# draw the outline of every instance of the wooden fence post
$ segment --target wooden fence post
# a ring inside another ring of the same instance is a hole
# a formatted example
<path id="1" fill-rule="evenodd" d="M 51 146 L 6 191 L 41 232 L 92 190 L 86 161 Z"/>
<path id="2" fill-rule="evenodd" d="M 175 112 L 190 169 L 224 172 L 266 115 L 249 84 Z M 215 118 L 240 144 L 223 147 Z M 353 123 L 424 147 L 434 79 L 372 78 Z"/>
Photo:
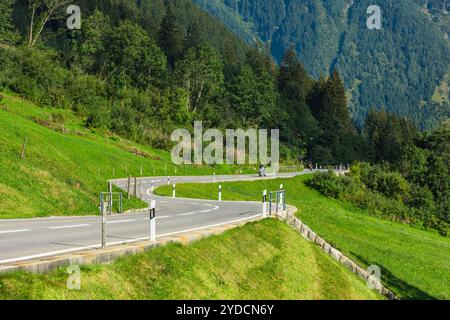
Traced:
<path id="1" fill-rule="evenodd" d="M 20 159 L 23 159 L 25 155 L 26 146 L 27 142 L 27 137 L 26 137 L 23 143 L 21 151 Z"/>

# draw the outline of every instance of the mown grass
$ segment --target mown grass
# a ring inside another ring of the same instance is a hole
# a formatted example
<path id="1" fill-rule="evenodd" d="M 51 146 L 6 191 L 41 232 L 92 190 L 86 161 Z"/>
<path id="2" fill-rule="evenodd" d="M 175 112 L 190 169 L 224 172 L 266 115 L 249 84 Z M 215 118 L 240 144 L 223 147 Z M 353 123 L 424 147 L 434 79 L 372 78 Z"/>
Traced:
<path id="1" fill-rule="evenodd" d="M 302 239 L 293 229 L 281 222 L 271 219 L 262 221 L 231 230 L 221 235 L 202 240 L 187 246 L 173 244 L 141 254 L 123 257 L 109 265 L 82 266 L 81 271 L 81 290 L 69 290 L 66 286 L 68 275 L 63 268 L 48 274 L 36 275 L 24 272 L 15 272 L 0 275 L 0 299 L 383 299 L 376 293 L 368 289 L 366 284 L 324 253 L 316 246 Z"/>
<path id="2" fill-rule="evenodd" d="M 325 197 L 304 185 L 309 176 L 300 176 L 292 179 L 264 180 L 253 182 L 240 182 L 222 183 L 222 200 L 260 200 L 262 196 L 262 190 L 277 190 L 282 182 L 287 192 L 287 202 L 299 209 L 298 216 L 321 236 L 340 250 L 363 266 L 378 265 L 381 269 L 383 283 L 393 290 L 398 296 L 404 299 L 450 299 L 450 238 L 440 236 L 435 233 L 419 229 L 369 216 L 359 209 L 347 203 Z M 177 184 L 177 196 L 191 198 L 216 199 L 218 184 Z M 157 194 L 170 195 L 172 190 L 166 186 L 156 189 Z"/>
<path id="3" fill-rule="evenodd" d="M 210 167 L 176 167 L 171 164 L 170 153 L 131 143 L 118 137 L 99 132 L 93 132 L 83 127 L 83 121 L 68 110 L 63 110 L 38 107 L 14 95 L 1 92 L 0 113 L 0 218 L 23 218 L 64 215 L 85 215 L 98 213 L 99 192 L 107 190 L 107 180 L 114 178 L 122 178 L 129 175 L 141 176 L 141 167 L 143 176 L 160 175 L 194 175 L 218 173 L 234 173 L 237 169 L 248 173 L 249 168 L 228 166 Z M 139 208 L 146 205 L 137 199 L 124 202 L 124 209 Z M 20 159 L 21 148 L 25 138 L 28 138 L 24 158 Z M 134 150 L 138 150 L 141 156 L 137 156 Z"/>

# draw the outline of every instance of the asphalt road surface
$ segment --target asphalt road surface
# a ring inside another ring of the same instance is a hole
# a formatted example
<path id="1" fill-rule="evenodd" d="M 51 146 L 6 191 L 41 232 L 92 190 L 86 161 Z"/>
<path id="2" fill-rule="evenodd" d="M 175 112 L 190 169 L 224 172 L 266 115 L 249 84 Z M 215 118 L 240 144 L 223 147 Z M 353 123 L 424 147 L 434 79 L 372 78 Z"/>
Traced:
<path id="1" fill-rule="evenodd" d="M 0 220 L 0 265 L 5 264 L 84 250 L 101 247 L 101 216 L 77 216 L 75 217 L 57 217 L 28 219 Z M 161 197 L 151 194 L 152 180 L 154 187 L 168 184 L 168 177 L 150 177 L 138 179 L 138 192 L 142 192 L 141 198 L 148 203 L 156 199 L 156 239 L 167 236 L 250 219 L 262 214 L 262 204 L 257 202 L 224 202 Z M 122 244 L 130 242 L 148 239 L 149 235 L 149 213 L 142 213 L 124 214 L 108 216 L 106 226 L 107 246 Z M 266 178 L 260 178 L 256 175 L 216 176 L 214 181 L 239 181 L 293 177 L 297 175 L 312 173 L 307 170 L 299 173 L 280 173 L 275 177 L 271 175 Z M 213 182 L 213 176 L 178 177 L 170 177 L 170 184 L 177 183 L 200 182 Z M 113 184 L 125 189 L 126 180 L 114 180 Z"/>

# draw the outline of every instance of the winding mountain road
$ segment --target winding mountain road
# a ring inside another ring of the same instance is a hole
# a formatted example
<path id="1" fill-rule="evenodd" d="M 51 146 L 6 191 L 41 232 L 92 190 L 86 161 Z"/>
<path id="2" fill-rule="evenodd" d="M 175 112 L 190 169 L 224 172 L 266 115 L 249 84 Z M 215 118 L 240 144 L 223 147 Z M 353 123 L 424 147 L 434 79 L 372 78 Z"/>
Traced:
<path id="1" fill-rule="evenodd" d="M 0 265 L 96 248 L 101 247 L 101 216 L 74 216 L 72 217 L 57 217 L 28 219 L 0 220 Z M 137 179 L 144 192 L 141 198 L 149 204 L 152 200 L 156 200 L 157 211 L 156 216 L 156 234 L 157 238 L 250 219 L 262 214 L 262 207 L 260 202 L 239 202 L 199 200 L 172 198 L 156 196 L 151 193 L 151 182 L 156 187 L 167 184 L 167 177 L 149 177 Z M 108 216 L 106 228 L 107 240 L 107 246 L 115 245 L 148 239 L 149 235 L 149 214 L 148 212 Z M 302 172 L 292 173 L 282 173 L 264 178 L 260 178 L 256 175 L 216 176 L 215 182 L 234 181 L 242 181 L 279 178 L 287 178 L 312 172 L 307 170 Z M 178 176 L 170 178 L 170 183 L 186 183 L 193 182 L 198 183 L 213 182 L 213 176 Z M 126 179 L 112 181 L 116 185 L 125 189 Z"/>

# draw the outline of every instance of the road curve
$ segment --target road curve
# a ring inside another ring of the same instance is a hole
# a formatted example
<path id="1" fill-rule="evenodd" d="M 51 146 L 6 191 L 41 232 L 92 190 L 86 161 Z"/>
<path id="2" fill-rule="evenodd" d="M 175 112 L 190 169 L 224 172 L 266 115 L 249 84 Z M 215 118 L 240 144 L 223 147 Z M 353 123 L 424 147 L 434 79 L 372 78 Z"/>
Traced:
<path id="1" fill-rule="evenodd" d="M 101 216 L 74 216 L 72 217 L 59 217 L 28 219 L 0 220 L 0 265 L 90 249 L 99 248 L 101 243 Z M 155 187 L 168 184 L 168 177 L 148 177 L 138 179 L 139 191 L 142 192 L 141 198 L 148 203 L 155 199 L 157 207 L 156 237 L 159 238 L 172 235 L 254 218 L 262 213 L 261 203 L 255 202 L 240 202 L 199 200 L 172 198 L 156 196 L 151 193 L 152 180 Z M 149 227 L 148 212 L 140 213 L 124 214 L 109 216 L 107 220 L 106 230 L 107 234 L 107 245 L 110 246 L 148 239 L 149 235 Z M 282 173 L 264 178 L 260 178 L 256 175 L 215 176 L 215 182 L 234 181 L 243 181 L 279 178 L 287 178 L 312 172 L 307 170 L 302 172 L 292 173 Z M 213 176 L 177 176 L 170 178 L 170 183 L 205 183 L 214 181 Z M 126 179 L 113 180 L 114 185 L 124 188 L 126 184 Z"/>

